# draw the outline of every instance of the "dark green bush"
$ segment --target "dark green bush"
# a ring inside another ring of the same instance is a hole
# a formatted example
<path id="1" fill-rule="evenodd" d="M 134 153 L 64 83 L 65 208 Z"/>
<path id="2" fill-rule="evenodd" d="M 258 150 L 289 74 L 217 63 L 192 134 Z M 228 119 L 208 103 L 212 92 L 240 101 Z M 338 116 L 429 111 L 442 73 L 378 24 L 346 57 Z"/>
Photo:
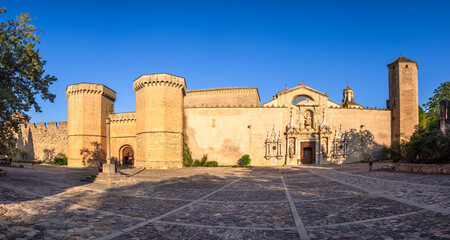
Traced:
<path id="1" fill-rule="evenodd" d="M 406 151 L 406 142 L 399 140 L 394 140 L 391 145 L 392 146 L 386 146 L 385 145 L 384 150 L 388 158 L 392 160 L 394 162 L 399 162 L 404 160 L 405 159 Z"/>
<path id="2" fill-rule="evenodd" d="M 193 166 L 197 167 L 202 166 L 200 161 L 199 160 L 195 160 Z"/>
<path id="3" fill-rule="evenodd" d="M 186 167 L 191 167 L 193 163 L 192 154 L 191 150 L 190 149 L 186 143 L 184 143 L 183 152 L 183 165 Z"/>
<path id="4" fill-rule="evenodd" d="M 205 166 L 206 162 L 207 162 L 207 158 L 208 158 L 207 154 L 204 154 L 201 160 L 201 166 Z"/>
<path id="5" fill-rule="evenodd" d="M 425 164 L 446 164 L 450 163 L 450 142 L 450 132 L 443 134 L 440 130 L 435 128 L 430 130 L 418 129 L 411 137 L 409 142 L 406 142 L 398 140 L 393 141 L 392 145 L 384 148 L 389 158 L 394 162 L 418 163 Z"/>
<path id="6" fill-rule="evenodd" d="M 204 166 L 205 167 L 218 167 L 218 162 L 216 161 L 209 161 L 205 163 Z"/>
<path id="7" fill-rule="evenodd" d="M 58 165 L 67 165 L 67 157 L 62 157 L 64 158 L 55 158 L 53 164 Z"/>
<path id="8" fill-rule="evenodd" d="M 19 166 L 20 168 L 24 168 L 24 165 L 20 164 Z"/>
<path id="9" fill-rule="evenodd" d="M 250 165 L 251 161 L 251 159 L 249 155 L 247 154 L 245 155 L 243 155 L 240 160 L 239 163 L 239 165 L 246 166 Z"/>

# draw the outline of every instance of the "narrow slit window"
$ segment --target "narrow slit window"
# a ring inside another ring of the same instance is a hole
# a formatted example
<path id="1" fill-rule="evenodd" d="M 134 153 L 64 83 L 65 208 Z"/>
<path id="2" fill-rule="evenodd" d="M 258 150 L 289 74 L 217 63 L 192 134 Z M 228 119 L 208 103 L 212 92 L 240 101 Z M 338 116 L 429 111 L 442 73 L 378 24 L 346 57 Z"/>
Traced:
<path id="1" fill-rule="evenodd" d="M 212 119 L 212 128 L 215 128 L 215 119 Z"/>

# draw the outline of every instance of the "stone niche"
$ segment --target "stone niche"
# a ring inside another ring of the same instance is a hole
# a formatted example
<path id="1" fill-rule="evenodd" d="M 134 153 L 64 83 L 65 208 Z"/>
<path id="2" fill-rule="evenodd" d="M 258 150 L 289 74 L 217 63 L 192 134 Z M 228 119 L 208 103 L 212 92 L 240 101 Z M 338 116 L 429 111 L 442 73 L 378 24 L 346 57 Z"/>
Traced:
<path id="1" fill-rule="evenodd" d="M 265 143 L 265 158 L 268 162 L 269 160 L 269 165 L 277 165 L 281 164 L 280 162 L 283 156 L 282 153 L 282 146 L 281 131 L 279 131 L 278 136 L 275 130 L 275 127 L 273 127 L 272 132 L 270 135 L 268 130 L 267 135 L 267 137 Z"/>

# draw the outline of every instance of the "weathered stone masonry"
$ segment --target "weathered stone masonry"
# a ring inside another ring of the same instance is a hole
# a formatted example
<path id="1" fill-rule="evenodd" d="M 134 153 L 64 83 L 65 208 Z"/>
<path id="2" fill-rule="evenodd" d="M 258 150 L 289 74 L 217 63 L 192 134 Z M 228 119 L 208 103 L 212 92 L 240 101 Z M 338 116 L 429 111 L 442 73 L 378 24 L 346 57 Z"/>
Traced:
<path id="1" fill-rule="evenodd" d="M 132 82 L 136 95 L 136 112 L 114 113 L 115 92 L 104 85 L 87 83 L 82 83 L 68 86 L 66 93 L 68 101 L 68 122 L 59 124 L 24 124 L 19 135 L 19 147 L 31 153 L 29 158 L 41 159 L 60 154 L 67 154 L 70 166 L 96 165 L 106 157 L 106 118 L 110 119 L 110 147 L 112 159 L 124 164 L 148 168 L 182 168 L 183 143 L 187 143 L 196 159 L 200 159 L 204 154 L 221 165 L 235 165 L 243 154 L 249 154 L 252 159 L 252 165 L 273 166 L 305 164 L 337 164 L 372 159 L 380 157 L 382 146 L 390 144 L 393 139 L 408 139 L 418 123 L 418 63 L 401 56 L 388 65 L 389 78 L 389 98 L 386 109 L 368 109 L 356 103 L 357 95 L 349 85 L 344 89 L 342 103 L 330 100 L 327 94 L 311 88 L 303 82 L 297 86 L 277 92 L 271 101 L 261 104 L 257 88 L 250 87 L 238 87 L 192 90 L 186 90 L 186 83 L 184 78 L 168 74 L 156 74 L 144 75 Z"/>

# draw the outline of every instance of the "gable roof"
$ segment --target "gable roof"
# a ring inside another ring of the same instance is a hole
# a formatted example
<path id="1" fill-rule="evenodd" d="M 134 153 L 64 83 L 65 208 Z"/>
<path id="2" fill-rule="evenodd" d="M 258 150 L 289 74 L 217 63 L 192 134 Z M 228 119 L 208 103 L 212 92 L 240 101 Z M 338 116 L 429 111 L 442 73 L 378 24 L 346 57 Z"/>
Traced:
<path id="1" fill-rule="evenodd" d="M 389 66 L 395 63 L 404 62 L 408 62 L 416 64 L 417 69 L 419 69 L 417 62 L 414 61 L 407 58 L 402 55 L 395 60 L 386 66 Z"/>
<path id="2" fill-rule="evenodd" d="M 303 88 L 310 91 L 315 92 L 317 94 L 322 95 L 328 97 L 328 95 L 323 93 L 308 86 L 303 83 L 289 89 L 285 89 L 282 91 L 277 93 L 276 95 L 286 94 L 287 93 L 298 90 L 299 89 Z"/>

